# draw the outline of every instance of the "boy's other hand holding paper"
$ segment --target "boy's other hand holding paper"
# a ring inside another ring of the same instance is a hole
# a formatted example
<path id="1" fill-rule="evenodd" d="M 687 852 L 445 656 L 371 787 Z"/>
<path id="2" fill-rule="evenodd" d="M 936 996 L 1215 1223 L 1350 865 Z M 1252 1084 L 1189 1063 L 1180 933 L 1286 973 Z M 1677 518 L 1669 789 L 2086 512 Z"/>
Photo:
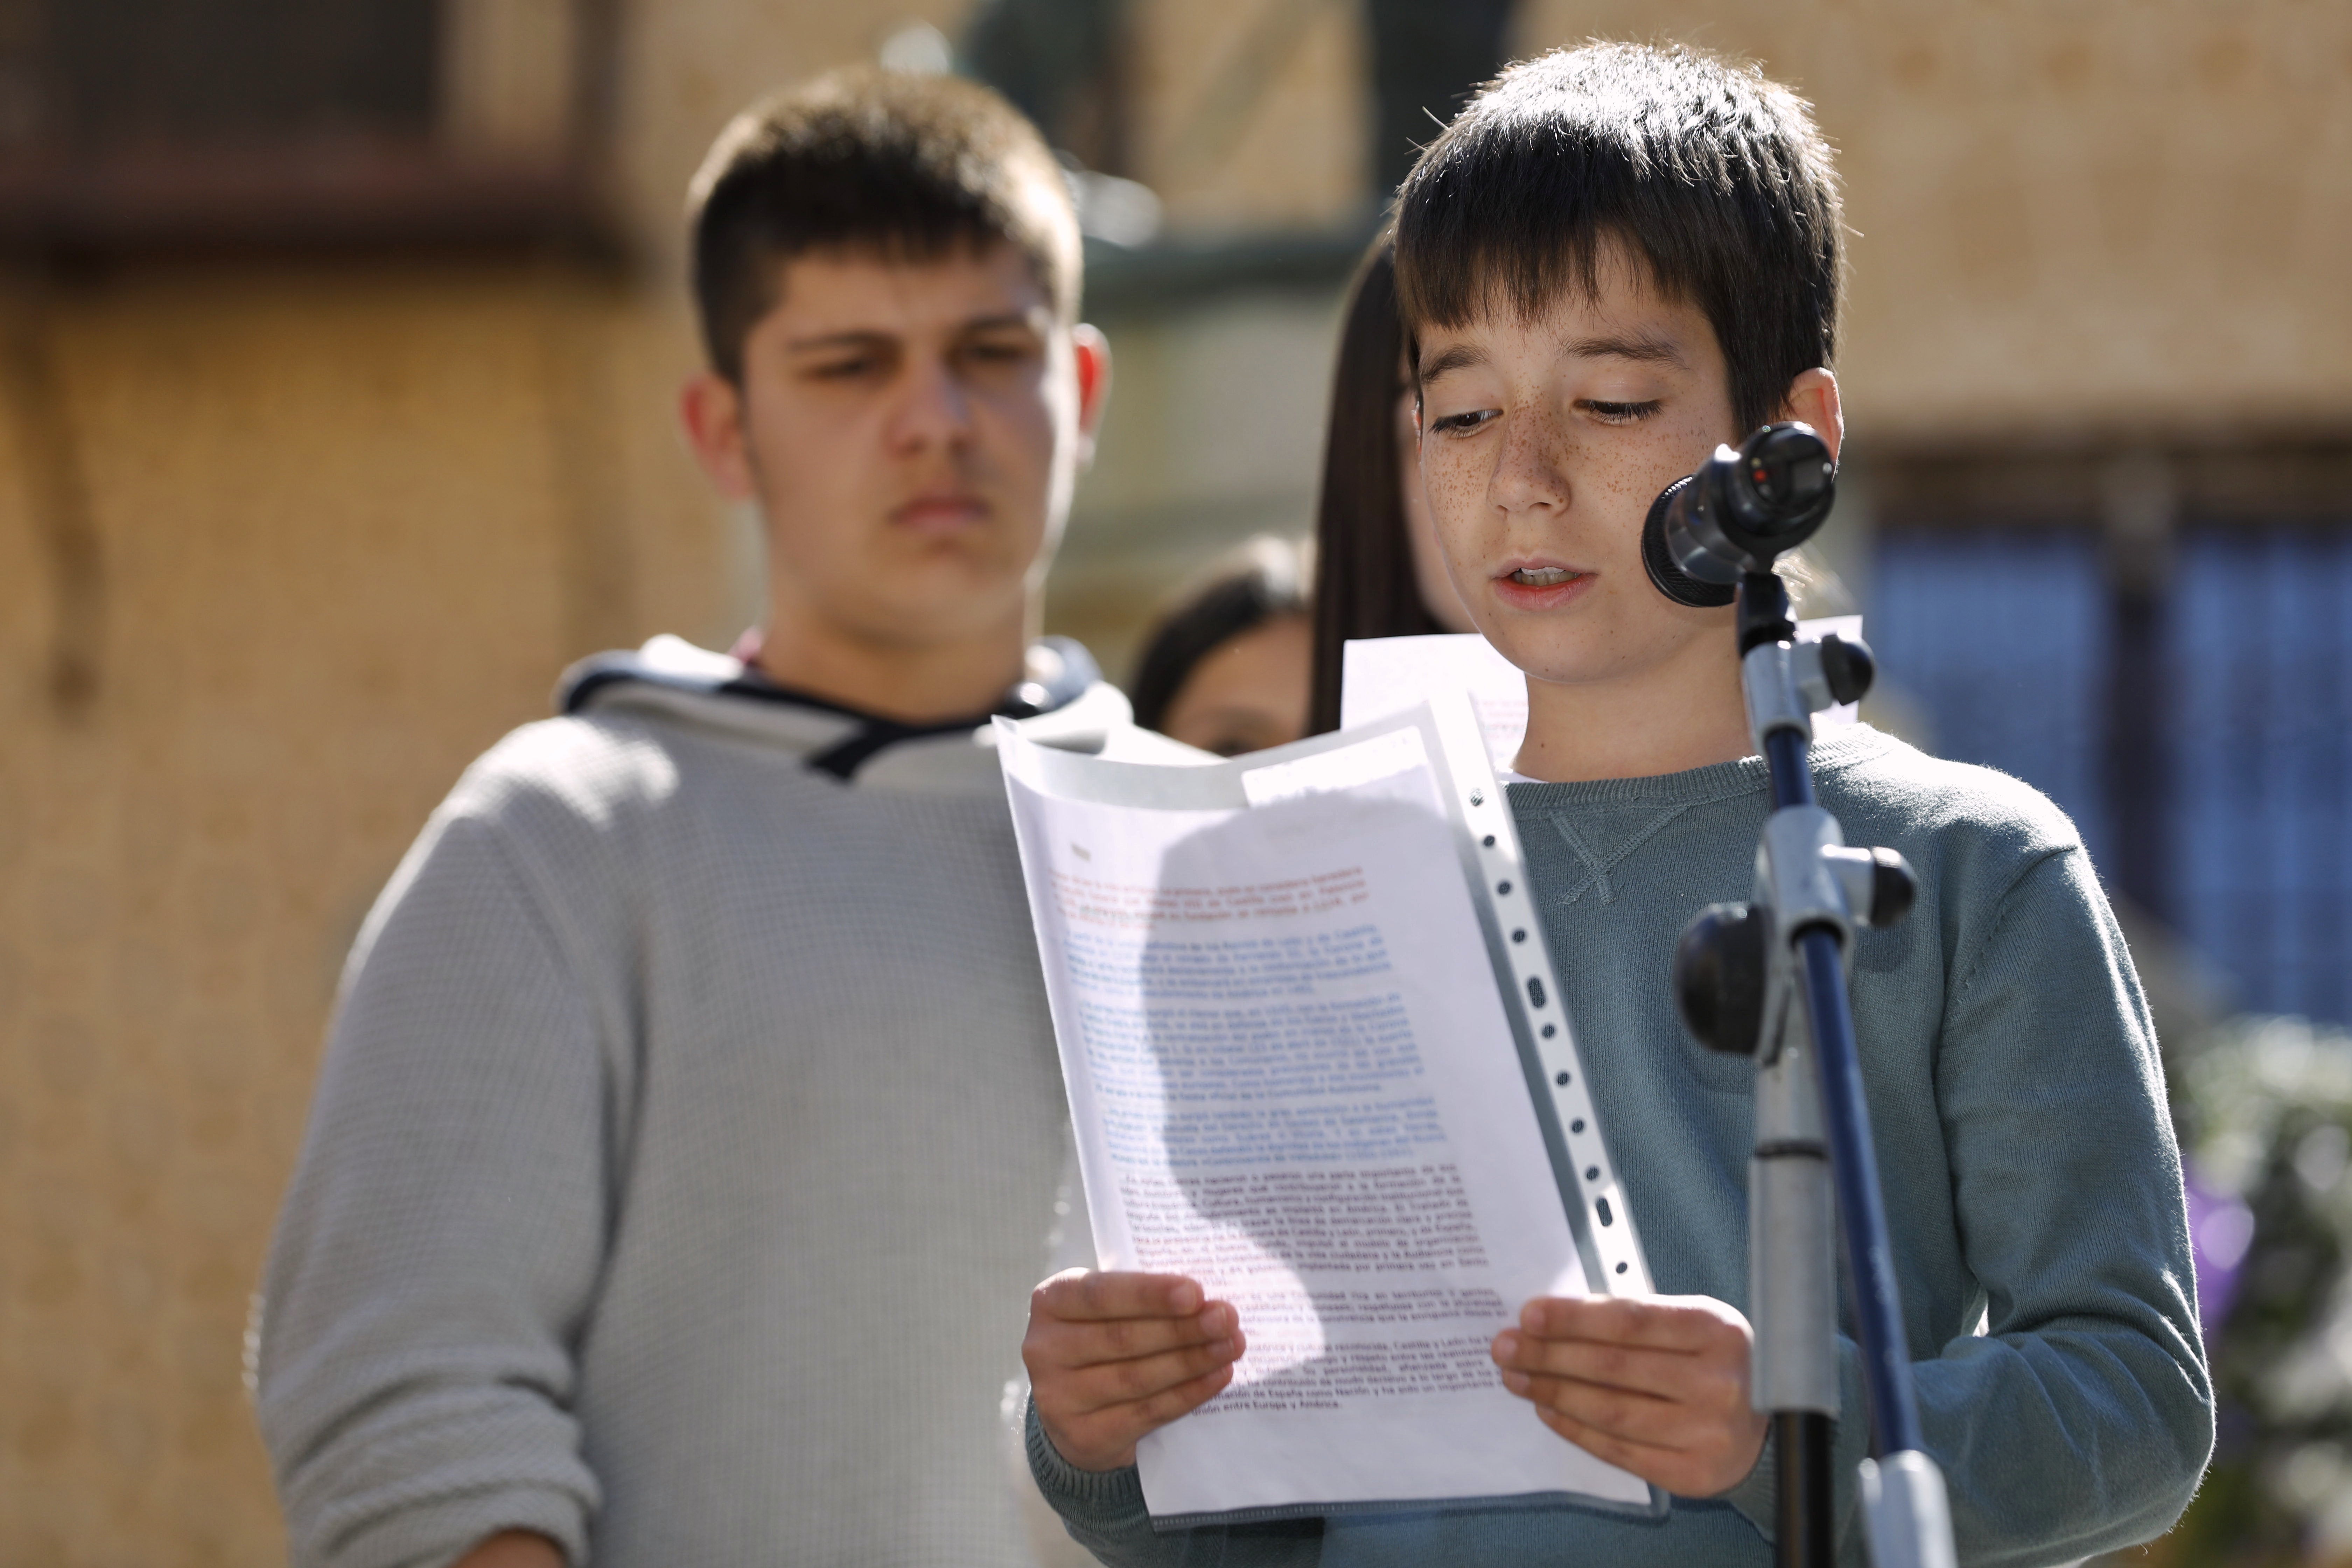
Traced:
<path id="1" fill-rule="evenodd" d="M 1750 1325 L 1734 1307 L 1708 1297 L 1534 1299 L 1521 1311 L 1518 1328 L 1497 1335 L 1492 1352 L 1507 1388 L 1535 1405 L 1538 1416 L 1559 1436 L 1670 1492 L 1696 1499 L 1722 1493 L 1746 1479 L 1759 1458 L 1769 1423 L 1749 1402 Z M 1204 1300 L 1202 1286 L 1184 1276 L 1071 1269 L 1036 1287 L 1023 1351 L 1039 1420 L 1063 1459 L 1081 1470 L 1108 1471 L 1134 1464 L 1139 1439 L 1206 1403 L 1227 1385 L 1246 1345 L 1233 1305 Z"/>
<path id="2" fill-rule="evenodd" d="M 1537 1299 L 1525 1305 L 1518 1328 L 1497 1335 L 1492 1351 L 1507 1389 L 1534 1404 L 1538 1416 L 1559 1436 L 1674 1494 L 1701 1499 L 1727 1491 L 1747 1478 L 1759 1458 L 1769 1422 L 1749 1406 L 1751 1328 L 1742 1314 L 1724 1301 L 1704 1297 Z"/>
<path id="3" fill-rule="evenodd" d="M 1039 1420 L 1055 1447 L 1070 1465 L 1087 1471 L 1112 1471 L 1134 1463 L 1139 1439 L 1201 1405 L 1226 1386 L 1245 1347 L 1234 1306 L 1207 1300 L 1200 1284 L 1183 1276 L 1070 1269 L 1044 1281 L 1033 1294 L 1030 1321 L 1022 1350 Z"/>

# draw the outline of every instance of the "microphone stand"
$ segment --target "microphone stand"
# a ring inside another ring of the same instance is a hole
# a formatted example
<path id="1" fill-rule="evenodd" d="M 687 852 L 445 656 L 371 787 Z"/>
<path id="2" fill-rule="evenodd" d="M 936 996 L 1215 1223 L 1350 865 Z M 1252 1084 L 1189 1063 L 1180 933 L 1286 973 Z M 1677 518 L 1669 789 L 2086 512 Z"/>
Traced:
<path id="1" fill-rule="evenodd" d="M 1756 1134 L 1749 1172 L 1753 1407 L 1770 1416 L 1777 1458 L 1776 1554 L 1781 1568 L 1830 1568 L 1836 1559 L 1832 1426 L 1840 1410 L 1832 1236 L 1843 1236 L 1875 1458 L 1860 1467 L 1866 1525 L 1875 1568 L 1953 1568 L 1955 1561 L 1944 1480 L 1923 1444 L 1846 984 L 1845 959 L 1855 926 L 1888 926 L 1906 914 L 1917 884 L 1894 850 L 1847 848 L 1838 822 L 1817 804 L 1810 765 L 1811 713 L 1860 697 L 1873 675 L 1868 649 L 1853 640 L 1798 644 L 1783 582 L 1771 571 L 1744 573 L 1738 595 L 1742 683 L 1753 739 L 1769 769 L 1771 812 L 1762 831 L 1752 903 L 1710 907 L 1685 931 L 1674 962 L 1677 1003 L 1692 1033 L 1715 1048 L 1757 1055 Z"/>

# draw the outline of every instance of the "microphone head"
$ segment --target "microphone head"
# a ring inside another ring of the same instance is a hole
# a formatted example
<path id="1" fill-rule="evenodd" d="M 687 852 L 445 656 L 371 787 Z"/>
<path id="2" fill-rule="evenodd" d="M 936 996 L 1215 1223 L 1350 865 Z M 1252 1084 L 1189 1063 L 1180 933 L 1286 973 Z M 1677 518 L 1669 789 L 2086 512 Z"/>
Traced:
<path id="1" fill-rule="evenodd" d="M 1669 599 L 1690 607 L 1718 607 L 1731 604 L 1737 596 L 1736 584 L 1708 582 L 1690 574 L 1676 563 L 1665 539 L 1668 513 L 1678 504 L 1687 507 L 1696 476 L 1686 475 L 1666 487 L 1654 501 L 1646 518 L 1642 535 L 1642 557 L 1651 581 Z"/>
<path id="2" fill-rule="evenodd" d="M 1662 490 L 1645 521 L 1642 544 L 1644 564 L 1654 584 L 1673 601 L 1696 607 L 1714 607 L 1731 604 L 1742 576 L 1770 574 L 1777 556 L 1801 544 L 1826 521 L 1834 500 L 1835 468 L 1827 445 L 1811 427 L 1793 422 L 1763 426 L 1737 448 L 1724 445 L 1696 470 Z"/>

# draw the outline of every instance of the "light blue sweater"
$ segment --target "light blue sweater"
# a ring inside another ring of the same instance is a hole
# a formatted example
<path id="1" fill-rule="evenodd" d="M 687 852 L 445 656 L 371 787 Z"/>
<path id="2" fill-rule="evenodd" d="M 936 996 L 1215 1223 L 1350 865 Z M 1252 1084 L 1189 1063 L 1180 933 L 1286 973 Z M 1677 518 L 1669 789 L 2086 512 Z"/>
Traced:
<path id="1" fill-rule="evenodd" d="M 1963 1563 L 2057 1563 L 2153 1537 L 2170 1526 L 2191 1495 L 2213 1440 L 2212 1400 L 2198 1329 L 2179 1166 L 2147 1008 L 2118 929 L 2073 826 L 2038 793 L 1998 773 L 1937 761 L 1861 727 L 1822 741 L 1813 752 L 1820 795 L 1853 843 L 1899 848 L 1922 878 L 1917 908 L 1901 927 L 1859 935 L 1852 966 L 1855 1018 L 1927 1446 L 1946 1473 Z M 1660 1290 L 1748 1304 L 1746 1167 L 1752 1139 L 1752 1062 L 1703 1051 L 1682 1034 L 1670 1002 L 1669 959 L 1682 926 L 1706 903 L 1747 899 L 1768 795 L 1759 759 L 1664 777 L 1510 787 L 1512 805 L 1593 1092 Z M 1076 1537 L 1111 1564 L 1507 1565 L 1769 1563 L 1773 1454 L 1723 1500 L 1675 1500 L 1666 1521 L 1643 1523 L 1567 1508 L 1370 1518 L 1155 1533 L 1134 1470 L 1087 1475 L 1063 1462 L 1031 1416 L 1032 1469 Z M 1857 1359 L 1847 1321 L 1837 1454 L 1843 1562 L 1866 1562 L 1853 1474 L 1867 1446 Z"/>

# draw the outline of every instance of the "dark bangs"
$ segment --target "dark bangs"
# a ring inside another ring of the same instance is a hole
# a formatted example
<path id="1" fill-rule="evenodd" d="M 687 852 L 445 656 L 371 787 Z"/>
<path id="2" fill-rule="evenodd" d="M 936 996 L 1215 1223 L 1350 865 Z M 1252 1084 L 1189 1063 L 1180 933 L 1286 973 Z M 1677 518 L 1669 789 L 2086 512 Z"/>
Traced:
<path id="1" fill-rule="evenodd" d="M 1496 309 L 1534 320 L 1569 288 L 1597 295 L 1599 261 L 1609 241 L 1621 242 L 1647 267 L 1654 287 L 1704 311 L 1728 364 L 1731 402 L 1741 434 L 1772 418 L 1794 376 L 1834 359 L 1842 258 L 1842 214 L 1832 154 L 1802 101 L 1759 73 L 1682 47 L 1596 44 L 1514 65 L 1484 89 L 1424 152 L 1399 192 L 1395 266 L 1401 310 L 1409 328 L 1457 327 Z"/>

